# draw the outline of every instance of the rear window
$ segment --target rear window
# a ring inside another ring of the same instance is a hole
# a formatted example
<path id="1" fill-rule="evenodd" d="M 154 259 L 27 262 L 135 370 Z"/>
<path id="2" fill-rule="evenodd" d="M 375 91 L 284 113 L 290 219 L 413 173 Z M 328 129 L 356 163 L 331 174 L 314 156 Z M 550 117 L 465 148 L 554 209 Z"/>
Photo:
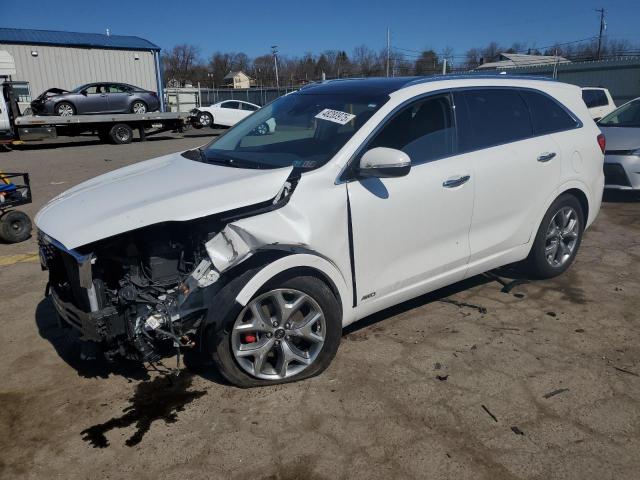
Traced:
<path id="1" fill-rule="evenodd" d="M 455 92 L 454 96 L 457 114 L 459 133 L 459 147 L 462 152 L 475 150 L 520 140 L 532 136 L 533 130 L 527 106 L 516 89 L 508 89 L 492 88 L 490 89 L 478 89 Z"/>
<path id="2" fill-rule="evenodd" d="M 250 111 L 254 111 L 258 110 L 258 107 L 246 103 L 242 103 L 242 109 L 245 110 Z"/>
<path id="3" fill-rule="evenodd" d="M 534 135 L 542 135 L 576 128 L 580 124 L 559 104 L 553 99 L 541 93 L 528 90 L 519 91 L 528 105 L 533 126 Z"/>
<path id="4" fill-rule="evenodd" d="M 583 100 L 588 108 L 591 108 L 608 105 L 608 100 L 606 95 L 603 90 L 595 89 L 582 89 L 582 96 Z"/>

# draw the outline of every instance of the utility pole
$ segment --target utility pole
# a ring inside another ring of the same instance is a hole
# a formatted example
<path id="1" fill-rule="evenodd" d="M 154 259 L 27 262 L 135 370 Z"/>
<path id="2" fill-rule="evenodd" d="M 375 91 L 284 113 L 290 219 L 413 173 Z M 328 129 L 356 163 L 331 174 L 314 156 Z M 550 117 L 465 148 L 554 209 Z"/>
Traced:
<path id="1" fill-rule="evenodd" d="M 602 39 L 603 33 L 606 28 L 605 19 L 605 11 L 604 7 L 599 9 L 594 10 L 600 13 L 600 24 L 598 40 L 597 53 L 597 59 L 600 60 L 601 54 Z"/>
<path id="2" fill-rule="evenodd" d="M 272 47 L 271 45 L 272 53 L 272 54 L 274 58 L 275 74 L 276 78 L 276 85 L 279 92 L 279 87 L 278 66 L 277 56 L 278 52 L 278 47 L 277 45 L 273 45 Z"/>
<path id="3" fill-rule="evenodd" d="M 447 58 L 444 58 L 443 63 L 442 75 L 446 75 L 447 71 Z"/>
<path id="4" fill-rule="evenodd" d="M 387 28 L 387 50 L 386 71 L 386 76 L 389 77 L 390 65 L 390 30 L 391 29 Z"/>

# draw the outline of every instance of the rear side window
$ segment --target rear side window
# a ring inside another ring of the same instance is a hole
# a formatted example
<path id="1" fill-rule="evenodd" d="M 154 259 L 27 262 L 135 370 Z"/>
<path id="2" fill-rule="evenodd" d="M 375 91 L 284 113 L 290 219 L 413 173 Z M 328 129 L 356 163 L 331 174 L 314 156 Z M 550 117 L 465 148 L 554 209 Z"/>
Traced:
<path id="1" fill-rule="evenodd" d="M 553 99 L 541 93 L 528 90 L 521 90 L 520 92 L 528 106 L 531 116 L 533 127 L 534 135 L 542 135 L 572 129 L 578 127 L 578 122 L 557 102 Z"/>
<path id="2" fill-rule="evenodd" d="M 450 156 L 454 151 L 454 126 L 453 113 L 450 95 L 446 94 L 426 98 L 415 102 L 402 109 L 387 122 L 371 141 L 367 148 L 384 147 L 397 149 L 407 153 L 413 164 L 419 164 Z"/>
<path id="3" fill-rule="evenodd" d="M 454 93 L 458 125 L 459 147 L 461 152 L 476 150 L 496 145 L 517 141 L 532 136 L 533 130 L 527 106 L 516 89 L 508 89 L 492 88 L 459 91 Z"/>
<path id="4" fill-rule="evenodd" d="M 595 89 L 587 89 L 582 91 L 582 96 L 583 100 L 589 109 L 590 108 L 604 106 L 608 105 L 608 100 L 606 95 L 603 90 Z"/>
<path id="5" fill-rule="evenodd" d="M 229 102 L 225 102 L 221 105 L 223 108 L 232 109 L 240 109 L 240 103 L 236 101 L 227 101 Z"/>

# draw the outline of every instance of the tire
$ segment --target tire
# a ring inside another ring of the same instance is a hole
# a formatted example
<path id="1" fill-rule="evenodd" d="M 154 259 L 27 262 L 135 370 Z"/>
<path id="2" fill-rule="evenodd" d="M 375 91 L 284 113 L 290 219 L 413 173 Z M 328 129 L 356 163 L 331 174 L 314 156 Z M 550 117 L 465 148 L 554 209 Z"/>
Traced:
<path id="1" fill-rule="evenodd" d="M 32 226 L 31 220 L 25 213 L 15 210 L 7 212 L 0 217 L 0 238 L 8 243 L 18 243 L 27 239 L 31 236 Z"/>
<path id="2" fill-rule="evenodd" d="M 543 279 L 553 278 L 565 272 L 573 262 L 580 246 L 585 224 L 584 213 L 581 205 L 577 198 L 570 194 L 563 194 L 556 199 L 549 208 L 544 217 L 537 232 L 532 248 L 525 262 L 527 273 L 534 278 Z"/>
<path id="3" fill-rule="evenodd" d="M 341 339 L 342 325 L 341 307 L 333 292 L 324 282 L 313 276 L 295 276 L 283 277 L 270 282 L 257 293 L 244 308 L 235 301 L 235 297 L 251 276 L 237 282 L 232 281 L 218 292 L 210 309 L 222 321 L 216 330 L 211 329 L 204 337 L 213 362 L 223 376 L 232 384 L 242 388 L 254 387 L 293 382 L 315 376 L 326 369 L 336 354 Z M 262 332 L 253 332 L 244 328 L 252 323 L 243 321 L 250 317 L 256 322 L 250 306 L 261 304 L 267 306 L 271 303 L 273 318 L 279 319 L 283 317 L 271 302 L 272 296 L 281 294 L 289 306 L 302 297 L 300 309 L 290 317 L 289 323 L 275 326 L 266 324 Z M 265 360 L 258 376 L 254 375 L 257 356 L 240 356 L 236 353 L 252 343 L 261 343 Z M 307 354 L 288 358 L 295 358 L 282 369 L 285 349 L 290 354 Z M 308 323 L 309 327 L 303 330 L 304 319 L 317 319 Z"/>
<path id="4" fill-rule="evenodd" d="M 72 103 L 64 101 L 59 103 L 55 107 L 55 115 L 60 116 L 71 116 L 76 115 L 76 109 Z"/>
<path id="5" fill-rule="evenodd" d="M 130 111 L 135 114 L 145 114 L 148 112 L 148 108 L 147 104 L 143 101 L 139 100 L 137 100 L 132 103 Z"/>
<path id="6" fill-rule="evenodd" d="M 213 118 L 211 114 L 207 112 L 200 112 L 198 116 L 198 123 L 203 127 L 209 127 L 213 128 Z"/>
<path id="7" fill-rule="evenodd" d="M 269 132 L 269 128 L 268 124 L 265 122 L 255 127 L 255 131 L 257 135 L 262 136 L 267 135 Z"/>
<path id="8" fill-rule="evenodd" d="M 115 124 L 109 131 L 109 137 L 112 143 L 117 144 L 128 144 L 132 142 L 133 138 L 133 131 L 129 125 L 125 124 Z"/>

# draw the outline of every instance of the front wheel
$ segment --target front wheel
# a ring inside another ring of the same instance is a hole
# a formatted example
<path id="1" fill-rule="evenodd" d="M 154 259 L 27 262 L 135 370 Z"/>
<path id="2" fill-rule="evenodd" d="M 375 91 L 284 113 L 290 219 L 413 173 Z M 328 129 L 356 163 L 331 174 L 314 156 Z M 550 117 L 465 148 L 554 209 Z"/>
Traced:
<path id="1" fill-rule="evenodd" d="M 60 102 L 60 103 L 56 105 L 55 111 L 56 115 L 61 116 L 72 116 L 76 114 L 76 110 L 75 108 L 71 103 L 67 102 Z"/>
<path id="2" fill-rule="evenodd" d="M 564 194 L 557 198 L 547 211 L 539 228 L 527 261 L 529 273 L 538 278 L 552 278 L 561 274 L 566 271 L 574 260 L 580 246 L 585 224 L 584 214 L 580 203 L 574 195 Z"/>
<path id="3" fill-rule="evenodd" d="M 227 380 L 240 387 L 251 387 L 291 382 L 311 377 L 325 370 L 335 356 L 341 337 L 341 309 L 336 297 L 326 284 L 315 277 L 299 276 L 271 283 L 261 291 L 243 308 L 236 308 L 228 311 L 221 329 L 217 333 L 212 354 L 214 362 Z"/>

